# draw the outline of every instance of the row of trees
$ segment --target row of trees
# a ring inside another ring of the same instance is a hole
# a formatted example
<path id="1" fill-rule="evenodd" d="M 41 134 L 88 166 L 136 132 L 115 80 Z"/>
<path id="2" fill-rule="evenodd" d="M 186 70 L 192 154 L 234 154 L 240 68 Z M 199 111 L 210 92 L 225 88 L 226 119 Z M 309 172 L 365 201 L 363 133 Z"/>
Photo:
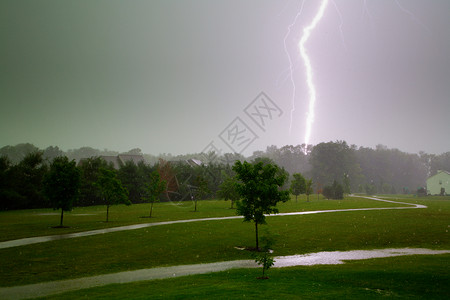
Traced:
<path id="1" fill-rule="evenodd" d="M 114 169 L 112 165 L 108 165 L 102 158 L 95 157 L 84 160 L 77 165 L 74 159 L 70 161 L 66 156 L 55 157 L 51 163 L 44 159 L 42 151 L 36 151 L 25 156 L 18 164 L 14 165 L 5 157 L 0 157 L 0 210 L 35 208 L 54 208 L 66 211 L 71 209 L 75 201 L 77 206 L 100 205 L 107 205 L 107 220 L 110 205 L 118 203 L 145 202 L 155 202 L 154 192 L 160 194 L 162 189 L 157 170 L 143 163 L 138 165 L 128 162 L 118 170 Z M 154 187 L 155 181 L 159 185 Z"/>
<path id="2" fill-rule="evenodd" d="M 229 153 L 218 156 L 213 153 L 178 156 L 163 155 L 174 160 L 169 162 L 160 158 L 152 164 L 127 162 L 115 170 L 104 161 L 96 156 L 80 160 L 90 154 L 117 154 L 117 152 L 105 150 L 102 151 L 87 147 L 65 152 L 53 146 L 40 150 L 30 143 L 0 148 L 0 209 L 10 209 L 50 207 L 43 194 L 42 182 L 45 175 L 49 170 L 50 163 L 56 157 L 65 156 L 76 161 L 81 173 L 80 195 L 78 201 L 79 206 L 104 204 L 98 188 L 95 184 L 102 168 L 113 170 L 122 184 L 128 191 L 128 198 L 133 204 L 148 201 L 145 197 L 146 186 L 153 171 L 158 171 L 162 179 L 166 181 L 166 189 L 161 200 L 194 200 L 218 197 L 230 199 L 233 206 L 237 196 L 227 192 L 226 185 L 230 185 L 235 174 L 231 167 L 235 160 L 244 161 L 243 155 Z M 420 187 L 424 187 L 427 176 L 435 174 L 438 169 L 450 170 L 450 152 L 439 155 L 419 154 L 409 154 L 380 145 L 373 149 L 349 145 L 344 141 L 336 141 L 310 146 L 305 155 L 305 146 L 268 147 L 266 151 L 256 151 L 248 160 L 275 163 L 288 174 L 302 174 L 314 183 L 311 187 L 317 192 L 327 193 L 327 188 L 335 181 L 343 187 L 344 193 L 356 192 L 372 194 L 379 193 L 405 193 L 414 192 Z M 195 157 L 208 164 L 190 164 L 185 162 Z M 129 151 L 128 154 L 142 154 L 141 150 L 137 148 Z M 287 180 L 282 188 L 287 188 Z"/>

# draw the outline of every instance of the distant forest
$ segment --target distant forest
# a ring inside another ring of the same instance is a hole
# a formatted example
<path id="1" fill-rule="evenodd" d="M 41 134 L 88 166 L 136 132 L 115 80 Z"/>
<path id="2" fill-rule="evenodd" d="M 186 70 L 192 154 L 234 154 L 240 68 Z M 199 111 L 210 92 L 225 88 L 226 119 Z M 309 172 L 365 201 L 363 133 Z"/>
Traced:
<path id="1" fill-rule="evenodd" d="M 299 173 L 313 181 L 314 192 L 321 192 L 323 187 L 331 184 L 335 181 L 349 185 L 352 193 L 383 194 L 416 193 L 418 189 L 425 186 L 427 178 L 441 170 L 450 171 L 450 151 L 439 155 L 423 153 L 413 154 L 379 145 L 374 148 L 358 147 L 354 145 L 349 145 L 344 141 L 337 141 L 308 146 L 306 155 L 304 145 L 278 147 L 270 146 L 264 151 L 256 151 L 248 157 L 235 153 L 227 153 L 220 155 L 213 153 L 200 153 L 180 155 L 162 154 L 158 156 L 142 153 L 141 149 L 136 148 L 124 153 L 87 147 L 64 151 L 53 145 L 42 149 L 28 143 L 0 148 L 0 210 L 42 207 L 49 207 L 42 193 L 42 183 L 52 161 L 55 157 L 66 156 L 71 160 L 75 160 L 82 176 L 81 195 L 77 204 L 81 206 L 102 204 L 101 199 L 96 191 L 95 182 L 100 168 L 113 168 L 122 183 L 127 189 L 132 203 L 142 202 L 142 190 L 151 172 L 158 170 L 162 178 L 167 181 L 168 188 L 161 200 L 188 200 L 193 195 L 192 187 L 204 186 L 201 199 L 217 198 L 222 184 L 226 178 L 234 175 L 231 167 L 236 160 L 245 161 L 264 161 L 274 163 L 285 170 L 292 179 L 292 174 Z M 116 156 L 120 154 L 143 156 L 143 161 L 138 163 L 130 161 L 116 167 L 103 161 L 99 156 Z"/>

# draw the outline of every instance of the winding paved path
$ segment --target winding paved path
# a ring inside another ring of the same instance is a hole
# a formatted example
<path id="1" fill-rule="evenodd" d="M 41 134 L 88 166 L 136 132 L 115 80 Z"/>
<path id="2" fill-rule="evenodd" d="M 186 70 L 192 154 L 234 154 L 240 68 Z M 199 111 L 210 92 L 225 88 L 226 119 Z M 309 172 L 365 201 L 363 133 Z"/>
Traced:
<path id="1" fill-rule="evenodd" d="M 117 283 L 123 283 L 147 280 L 170 278 L 174 277 L 223 271 L 236 268 L 253 268 L 258 267 L 253 260 L 240 260 L 234 261 L 211 263 L 206 264 L 186 265 L 146 269 L 80 278 L 76 279 L 48 282 L 19 286 L 0 288 L 0 299 L 22 299 L 47 296 L 65 292 Z M 414 249 L 405 248 L 401 249 L 362 250 L 339 252 L 323 252 L 301 255 L 275 257 L 275 267 L 281 267 L 322 264 L 342 264 L 344 260 L 351 260 L 422 254 L 441 254 L 450 253 L 450 251 L 444 250 Z M 88 236 L 127 230 L 134 230 L 148 227 L 182 223 L 243 218 L 240 216 L 208 218 L 172 221 L 131 225 L 62 235 L 36 237 L 0 242 L 0 249 L 64 239 Z M 363 197 L 373 200 L 399 204 L 408 206 L 394 207 L 345 209 L 282 213 L 268 216 L 280 216 L 301 215 L 323 213 L 380 210 L 428 208 L 424 205 L 413 204 L 369 197 Z"/>
<path id="2" fill-rule="evenodd" d="M 0 249 L 15 247 L 58 240 L 89 236 L 114 232 L 140 229 L 149 227 L 182 223 L 209 221 L 219 220 L 236 219 L 244 218 L 241 216 L 230 216 L 228 217 L 220 217 L 182 220 L 171 221 L 139 224 L 124 226 L 95 230 L 81 232 L 68 234 L 34 237 L 13 240 L 0 242 Z M 335 210 L 305 211 L 299 212 L 282 213 L 270 215 L 267 216 L 281 216 L 302 215 L 323 213 L 342 212 L 361 211 L 382 210 L 405 209 L 428 208 L 424 205 L 407 203 L 380 199 L 372 197 L 360 197 L 378 201 L 405 205 L 409 206 L 396 207 L 376 208 L 339 209 Z"/>
<path id="3" fill-rule="evenodd" d="M 176 277 L 224 271 L 231 269 L 244 268 L 255 268 L 260 267 L 252 260 L 239 260 L 223 262 L 176 266 L 136 270 L 67 280 L 47 282 L 13 287 L 0 288 L 0 299 L 7 300 L 14 300 L 49 296 L 66 292 L 102 286 L 110 284 L 120 284 L 141 281 L 172 278 Z M 409 255 L 425 255 L 448 254 L 450 250 L 435 250 L 416 248 L 401 248 L 399 249 L 363 250 L 347 251 L 321 252 L 302 255 L 275 257 L 275 268 L 298 266 L 344 264 L 343 260 L 357 260 L 389 257 Z"/>

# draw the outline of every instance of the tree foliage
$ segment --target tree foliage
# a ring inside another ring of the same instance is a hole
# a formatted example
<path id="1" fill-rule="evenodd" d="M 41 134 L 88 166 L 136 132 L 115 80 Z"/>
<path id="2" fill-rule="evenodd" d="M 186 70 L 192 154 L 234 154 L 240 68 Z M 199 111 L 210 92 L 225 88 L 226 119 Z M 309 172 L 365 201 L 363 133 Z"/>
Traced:
<path id="1" fill-rule="evenodd" d="M 223 199 L 226 200 L 231 200 L 231 208 L 233 208 L 234 204 L 234 203 L 240 199 L 240 195 L 237 190 L 236 186 L 237 182 L 238 182 L 236 177 L 234 176 L 230 176 L 224 175 L 225 178 L 221 184 L 220 184 L 218 193 L 218 197 Z"/>
<path id="2" fill-rule="evenodd" d="M 100 171 L 102 168 L 107 169 L 109 168 L 105 160 L 99 157 L 92 157 L 85 159 L 81 160 L 78 165 L 81 172 L 81 180 L 80 195 L 78 203 L 80 206 L 99 205 L 103 204 L 100 190 L 96 183 L 100 175 Z"/>
<path id="3" fill-rule="evenodd" d="M 295 173 L 291 176 L 293 176 L 290 187 L 290 192 L 294 195 L 296 196 L 296 202 L 297 200 L 297 196 L 306 192 L 306 179 L 299 173 Z"/>
<path id="4" fill-rule="evenodd" d="M 351 179 L 359 180 L 361 170 L 355 154 L 356 146 L 350 146 L 344 141 L 333 142 L 321 143 L 315 146 L 314 147 L 311 152 L 310 161 L 312 168 L 312 177 L 315 182 L 325 186 L 330 184 L 335 180 L 341 180 L 346 173 Z"/>
<path id="5" fill-rule="evenodd" d="M 76 166 L 75 160 L 69 161 L 66 156 L 54 158 L 49 171 L 44 180 L 44 191 L 51 204 L 54 209 L 61 209 L 60 227 L 63 227 L 63 217 L 64 211 L 69 211 L 72 209 L 74 202 L 78 199 L 79 193 L 79 189 L 81 180 L 80 171 Z"/>
<path id="6" fill-rule="evenodd" d="M 149 215 L 150 219 L 152 217 L 153 205 L 155 202 L 159 202 L 159 196 L 165 191 L 166 187 L 167 186 L 165 181 L 161 179 L 161 178 L 159 174 L 155 169 L 150 175 L 149 181 L 145 184 L 146 189 L 143 198 L 145 201 L 151 203 L 151 206 Z"/>
<path id="7" fill-rule="evenodd" d="M 106 222 L 110 221 L 109 220 L 109 206 L 114 205 L 121 204 L 130 205 L 131 203 L 128 198 L 128 191 L 123 187 L 114 170 L 111 170 L 102 168 L 100 170 L 100 174 L 96 184 L 98 187 L 102 196 L 103 200 L 107 207 Z"/>
<path id="8" fill-rule="evenodd" d="M 271 164 L 265 164 L 261 162 L 254 164 L 249 163 L 245 161 L 242 163 L 238 160 L 233 167 L 239 182 L 236 185 L 237 190 L 243 200 L 238 202 L 237 209 L 237 214 L 244 216 L 244 221 L 251 221 L 255 223 L 256 245 L 256 249 L 259 249 L 258 232 L 258 225 L 266 223 L 264 214 L 278 213 L 276 206 L 278 202 L 286 202 L 289 198 L 289 192 L 280 190 L 287 179 L 285 173 L 281 172 L 278 166 Z"/>
<path id="9" fill-rule="evenodd" d="M 118 171 L 118 178 L 121 182 L 124 187 L 128 190 L 128 196 L 129 200 L 133 203 L 139 203 L 142 198 L 143 200 L 143 195 L 145 191 L 145 186 L 148 181 L 146 177 L 139 167 L 133 161 L 129 160 L 122 165 Z"/>

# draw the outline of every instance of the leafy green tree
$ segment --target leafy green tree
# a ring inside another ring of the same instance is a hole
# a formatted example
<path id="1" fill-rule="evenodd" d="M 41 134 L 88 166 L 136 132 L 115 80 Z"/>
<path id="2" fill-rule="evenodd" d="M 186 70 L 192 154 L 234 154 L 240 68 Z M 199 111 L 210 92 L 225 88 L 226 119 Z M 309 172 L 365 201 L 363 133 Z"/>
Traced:
<path id="1" fill-rule="evenodd" d="M 256 249 L 259 250 L 258 229 L 258 225 L 266 223 L 264 214 L 279 213 L 276 204 L 281 201 L 286 202 L 289 198 L 289 191 L 281 191 L 280 188 L 285 182 L 287 178 L 285 174 L 279 171 L 279 167 L 272 164 L 265 164 L 262 162 L 252 164 L 245 161 L 242 163 L 238 160 L 233 167 L 239 182 L 236 185 L 237 190 L 243 200 L 238 202 L 237 209 L 237 214 L 244 216 L 244 221 L 248 222 L 252 221 L 255 223 Z"/>
<path id="2" fill-rule="evenodd" d="M 144 198 L 145 201 L 151 203 L 151 205 L 149 217 L 150 218 L 152 217 L 153 205 L 155 202 L 159 202 L 159 198 L 160 194 L 164 192 L 167 186 L 165 181 L 161 179 L 161 178 L 159 174 L 156 170 L 150 174 L 150 178 L 149 182 L 147 182 L 145 186 L 146 188 L 146 192 Z"/>
<path id="3" fill-rule="evenodd" d="M 0 158 L 0 210 L 5 210 L 14 209 L 17 203 L 22 203 L 23 198 L 17 191 L 14 185 L 14 178 L 13 173 L 14 167 L 12 166 L 10 161 L 6 155 L 2 155 Z"/>
<path id="4" fill-rule="evenodd" d="M 80 171 L 76 166 L 75 160 L 69 161 L 67 157 L 64 156 L 55 158 L 50 166 L 50 170 L 44 180 L 44 192 L 54 209 L 61 209 L 61 215 L 59 227 L 63 227 L 63 217 L 64 211 L 69 211 L 72 209 L 74 201 L 76 201 L 79 195 L 79 189 L 81 180 Z"/>
<path id="5" fill-rule="evenodd" d="M 139 203 L 142 198 L 145 189 L 146 179 L 144 175 L 139 170 L 138 166 L 131 160 L 127 160 L 120 168 L 117 173 L 118 173 L 118 177 L 122 184 L 128 191 L 128 197 L 132 203 Z"/>
<path id="6" fill-rule="evenodd" d="M 102 168 L 100 171 L 100 174 L 96 184 L 99 188 L 105 204 L 106 204 L 107 208 L 106 222 L 110 221 L 109 220 L 109 206 L 114 205 L 120 204 L 122 203 L 126 205 L 132 205 L 128 197 L 128 191 L 123 187 L 114 170 L 111 170 Z"/>
<path id="7" fill-rule="evenodd" d="M 296 196 L 296 203 L 297 201 L 297 196 L 306 192 L 306 179 L 299 173 L 294 173 L 293 176 L 293 180 L 291 181 L 290 190 L 292 194 Z"/>
<path id="8" fill-rule="evenodd" d="M 333 142 L 321 143 L 317 145 L 311 150 L 310 161 L 312 168 L 311 172 L 314 182 L 320 182 L 325 184 L 333 182 L 333 180 L 341 180 L 344 174 L 349 175 L 356 187 L 358 181 L 361 176 L 361 169 L 356 154 L 356 145 L 349 146 L 345 141 L 337 141 Z"/>
<path id="9" fill-rule="evenodd" d="M 220 184 L 218 194 L 219 198 L 221 198 L 225 200 L 231 200 L 231 209 L 233 209 L 234 203 L 240 199 L 240 195 L 237 190 L 236 187 L 237 180 L 235 176 L 226 176 L 222 183 Z"/>
<path id="10" fill-rule="evenodd" d="M 274 260 L 271 253 L 271 248 L 274 242 L 272 238 L 265 236 L 264 235 L 261 239 L 263 244 L 263 246 L 260 251 L 256 253 L 255 257 L 255 261 L 257 264 L 262 266 L 262 277 L 258 277 L 258 279 L 267 279 L 270 277 L 265 276 L 265 272 L 271 267 L 274 265 Z"/>
<path id="11" fill-rule="evenodd" d="M 42 151 L 36 151 L 27 154 L 19 163 L 11 168 L 10 172 L 13 188 L 21 197 L 17 199 L 22 201 L 15 204 L 16 208 L 37 208 L 46 206 L 45 200 L 42 189 L 44 177 L 48 170 L 48 166 L 44 163 Z"/>
<path id="12" fill-rule="evenodd" d="M 197 200 L 199 199 L 203 199 L 210 191 L 208 186 L 208 182 L 205 180 L 203 176 L 199 175 L 198 175 L 195 180 L 194 182 L 195 184 L 195 197 L 194 195 L 195 206 L 194 210 L 196 213 L 197 209 Z"/>
<path id="13" fill-rule="evenodd" d="M 312 187 L 313 183 L 312 179 L 308 179 L 307 181 L 306 179 L 305 186 L 305 193 L 307 197 L 307 202 L 309 202 L 309 195 L 313 193 L 313 189 Z"/>
<path id="14" fill-rule="evenodd" d="M 81 206 L 98 205 L 103 204 L 101 194 L 97 184 L 96 183 L 100 175 L 100 170 L 103 168 L 108 169 L 108 165 L 106 161 L 100 157 L 92 157 L 90 158 L 84 159 L 79 162 L 79 167 L 81 171 L 81 180 L 80 195 L 78 203 Z"/>

